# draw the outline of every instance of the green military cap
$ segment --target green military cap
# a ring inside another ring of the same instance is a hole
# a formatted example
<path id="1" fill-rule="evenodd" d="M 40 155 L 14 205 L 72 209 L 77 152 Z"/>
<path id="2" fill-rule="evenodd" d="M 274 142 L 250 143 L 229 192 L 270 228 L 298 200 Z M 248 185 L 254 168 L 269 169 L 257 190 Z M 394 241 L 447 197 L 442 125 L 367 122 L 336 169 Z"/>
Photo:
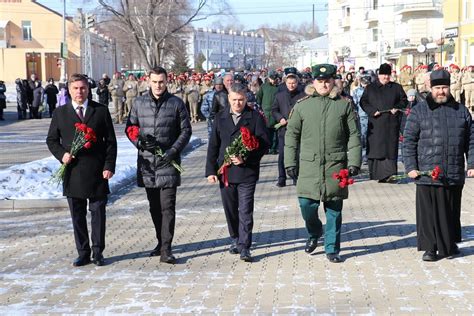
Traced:
<path id="1" fill-rule="evenodd" d="M 317 64 L 319 65 L 312 66 L 312 74 L 315 80 L 316 79 L 323 79 L 334 78 L 335 75 L 337 70 L 335 66 L 331 64 Z"/>

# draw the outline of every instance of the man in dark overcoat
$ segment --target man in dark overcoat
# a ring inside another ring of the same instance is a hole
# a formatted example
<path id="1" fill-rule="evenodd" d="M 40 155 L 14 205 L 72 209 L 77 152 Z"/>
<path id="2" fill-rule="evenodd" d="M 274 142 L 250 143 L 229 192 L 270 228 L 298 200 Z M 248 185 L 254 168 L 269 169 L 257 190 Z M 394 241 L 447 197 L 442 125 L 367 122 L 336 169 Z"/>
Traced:
<path id="1" fill-rule="evenodd" d="M 404 132 L 404 140 L 403 155 L 405 167 L 409 177 L 415 179 L 416 187 L 416 218 L 418 250 L 425 251 L 421 259 L 425 261 L 435 261 L 443 257 L 455 255 L 460 253 L 456 243 L 461 242 L 461 198 L 466 175 L 466 161 L 467 163 L 467 177 L 474 177 L 474 126 L 471 115 L 466 107 L 455 100 L 450 91 L 450 74 L 443 69 L 433 71 L 430 75 L 431 91 L 424 100 L 411 109 Z M 439 176 L 426 174 L 437 167 L 441 170 Z"/>
<path id="2" fill-rule="evenodd" d="M 403 110 L 407 105 L 407 97 L 401 85 L 390 81 L 391 67 L 389 64 L 382 64 L 379 69 L 378 80 L 367 86 L 360 100 L 360 105 L 367 114 L 368 118 L 367 143 L 366 155 L 368 160 L 370 179 L 385 183 L 389 177 L 397 173 L 397 164 L 400 127 Z"/>
<path id="3" fill-rule="evenodd" d="M 126 126 L 138 126 L 140 130 L 140 136 L 137 141 L 129 138 L 138 149 L 137 174 L 137 183 L 139 187 L 145 187 L 146 192 L 149 203 L 149 209 L 155 228 L 158 244 L 149 256 L 160 256 L 160 262 L 172 264 L 177 260 L 172 253 L 172 242 L 174 234 L 176 215 L 176 200 L 177 188 L 181 183 L 181 173 L 170 163 L 174 161 L 180 163 L 180 154 L 189 142 L 192 132 L 189 116 L 184 103 L 181 98 L 175 96 L 167 91 L 167 71 L 160 66 L 150 70 L 149 81 L 150 90 L 134 100 Z M 157 149 L 162 149 L 163 157 L 155 154 Z"/>
<path id="4" fill-rule="evenodd" d="M 219 183 L 221 196 L 230 236 L 232 240 L 228 251 L 233 254 L 240 254 L 240 259 L 248 262 L 252 260 L 250 249 L 252 241 L 254 198 L 256 183 L 259 178 L 260 160 L 269 148 L 269 142 L 263 117 L 256 111 L 250 109 L 247 105 L 246 93 L 248 89 L 241 84 L 237 83 L 231 86 L 229 90 L 229 106 L 225 108 L 216 115 L 208 147 L 205 175 L 210 183 Z M 235 156 L 231 157 L 231 164 L 224 176 L 218 176 L 218 169 L 224 162 L 226 148 L 237 138 L 241 135 L 240 127 L 247 127 L 252 135 L 256 136 L 259 141 L 259 146 L 256 150 L 250 151 L 247 157 Z"/>
<path id="5" fill-rule="evenodd" d="M 110 192 L 108 181 L 114 175 L 117 155 L 117 143 L 111 117 L 107 107 L 87 99 L 88 93 L 88 84 L 86 76 L 79 74 L 73 74 L 69 81 L 69 90 L 72 100 L 64 106 L 58 108 L 54 111 L 46 141 L 50 151 L 58 160 L 67 165 L 63 186 L 63 195 L 67 197 L 72 219 L 76 246 L 79 256 L 73 263 L 74 266 L 82 266 L 91 262 L 91 248 L 93 253 L 92 262 L 99 266 L 104 264 L 104 258 L 102 254 L 105 246 L 106 210 L 107 196 Z M 82 123 L 93 129 L 96 134 L 97 139 L 89 149 L 82 149 L 73 157 L 70 152 L 75 133 L 75 123 Z M 91 232 L 92 248 L 90 246 L 86 219 L 88 203 L 91 214 Z"/>
<path id="6" fill-rule="evenodd" d="M 278 187 L 286 187 L 286 172 L 284 164 L 284 156 L 285 136 L 289 114 L 293 107 L 299 99 L 305 97 L 304 87 L 299 84 L 298 76 L 294 72 L 289 72 L 286 76 L 284 86 L 281 91 L 276 94 L 274 102 L 272 106 L 272 115 L 275 121 L 281 125 L 277 132 L 278 134 L 278 181 L 276 185 Z"/>

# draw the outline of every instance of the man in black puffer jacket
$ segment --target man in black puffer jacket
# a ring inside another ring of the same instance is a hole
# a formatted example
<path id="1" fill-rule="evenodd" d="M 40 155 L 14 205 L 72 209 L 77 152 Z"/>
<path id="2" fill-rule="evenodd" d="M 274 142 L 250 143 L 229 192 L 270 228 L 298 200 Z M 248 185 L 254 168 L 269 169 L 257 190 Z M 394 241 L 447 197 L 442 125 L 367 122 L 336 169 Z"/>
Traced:
<path id="1" fill-rule="evenodd" d="M 421 260 L 428 261 L 435 261 L 439 258 L 460 254 L 456 243 L 461 241 L 461 229 L 460 216 L 462 191 L 465 180 L 465 159 L 467 159 L 467 177 L 474 177 L 474 126 L 471 115 L 465 106 L 455 101 L 450 92 L 450 74 L 445 70 L 436 70 L 430 74 L 431 92 L 427 96 L 426 100 L 413 107 L 408 117 L 404 133 L 403 157 L 406 171 L 409 177 L 416 180 L 416 213 L 418 250 L 425 250 Z M 437 167 L 441 170 L 439 176 L 426 174 Z"/>
<path id="2" fill-rule="evenodd" d="M 161 255 L 160 262 L 174 263 L 176 259 L 172 254 L 171 245 L 174 233 L 176 196 L 177 188 L 181 183 L 181 177 L 179 171 L 171 165 L 172 160 L 180 164 L 180 153 L 189 142 L 192 132 L 189 116 L 183 101 L 168 92 L 166 87 L 167 79 L 167 71 L 161 67 L 156 67 L 150 71 L 149 79 L 150 91 L 134 100 L 127 124 L 126 130 L 131 126 L 138 126 L 140 130 L 140 136 L 136 140 L 127 133 L 127 135 L 138 149 L 137 182 L 139 187 L 145 187 L 158 242 L 157 246 L 149 255 L 154 256 Z M 156 149 L 161 149 L 165 153 L 162 157 L 155 155 Z"/>

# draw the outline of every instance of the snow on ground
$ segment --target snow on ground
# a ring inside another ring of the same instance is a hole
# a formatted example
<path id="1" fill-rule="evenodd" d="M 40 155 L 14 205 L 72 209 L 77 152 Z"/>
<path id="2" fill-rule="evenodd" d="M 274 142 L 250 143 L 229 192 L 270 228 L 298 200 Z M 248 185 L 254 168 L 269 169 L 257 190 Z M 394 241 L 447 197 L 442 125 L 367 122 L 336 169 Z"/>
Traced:
<path id="1" fill-rule="evenodd" d="M 32 199 L 56 199 L 63 198 L 62 193 L 62 185 L 58 186 L 50 182 L 51 175 L 60 167 L 60 163 L 52 156 L 46 158 L 23 164 L 16 165 L 4 170 L 0 170 L 0 200 L 5 199 L 27 200 Z M 136 176 L 136 168 L 137 150 L 126 137 L 117 139 L 118 147 L 118 152 L 115 175 L 109 182 L 110 188 L 112 192 L 121 183 Z M 192 135 L 188 149 L 192 150 L 201 144 L 201 140 Z"/>

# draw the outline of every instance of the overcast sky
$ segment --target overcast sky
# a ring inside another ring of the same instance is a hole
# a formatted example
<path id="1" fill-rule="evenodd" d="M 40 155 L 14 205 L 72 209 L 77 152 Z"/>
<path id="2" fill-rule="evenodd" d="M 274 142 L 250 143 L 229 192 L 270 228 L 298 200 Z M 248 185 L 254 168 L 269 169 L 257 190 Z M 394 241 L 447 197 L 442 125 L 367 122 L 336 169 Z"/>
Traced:
<path id="1" fill-rule="evenodd" d="M 321 32 L 326 31 L 327 27 L 326 23 L 327 13 L 326 8 L 327 0 L 260 0 L 227 0 L 227 3 L 230 7 L 234 17 L 239 23 L 244 25 L 248 29 L 252 29 L 264 24 L 275 26 L 280 23 L 287 22 L 298 25 L 302 22 L 312 22 L 313 3 L 315 6 L 315 20 Z M 221 14 L 193 24 L 198 27 L 210 27 L 215 20 L 220 20 L 224 26 L 228 20 L 233 20 L 228 16 Z M 62 12 L 63 0 L 38 0 L 38 2 L 47 6 L 59 12 Z M 66 10 L 68 15 L 74 15 L 78 7 L 84 6 L 80 1 L 66 0 Z M 203 13 L 217 12 L 219 4 L 223 1 L 215 0 L 208 0 L 209 6 L 204 9 Z M 95 0 L 89 0 L 83 11 L 92 10 L 99 2 Z"/>

